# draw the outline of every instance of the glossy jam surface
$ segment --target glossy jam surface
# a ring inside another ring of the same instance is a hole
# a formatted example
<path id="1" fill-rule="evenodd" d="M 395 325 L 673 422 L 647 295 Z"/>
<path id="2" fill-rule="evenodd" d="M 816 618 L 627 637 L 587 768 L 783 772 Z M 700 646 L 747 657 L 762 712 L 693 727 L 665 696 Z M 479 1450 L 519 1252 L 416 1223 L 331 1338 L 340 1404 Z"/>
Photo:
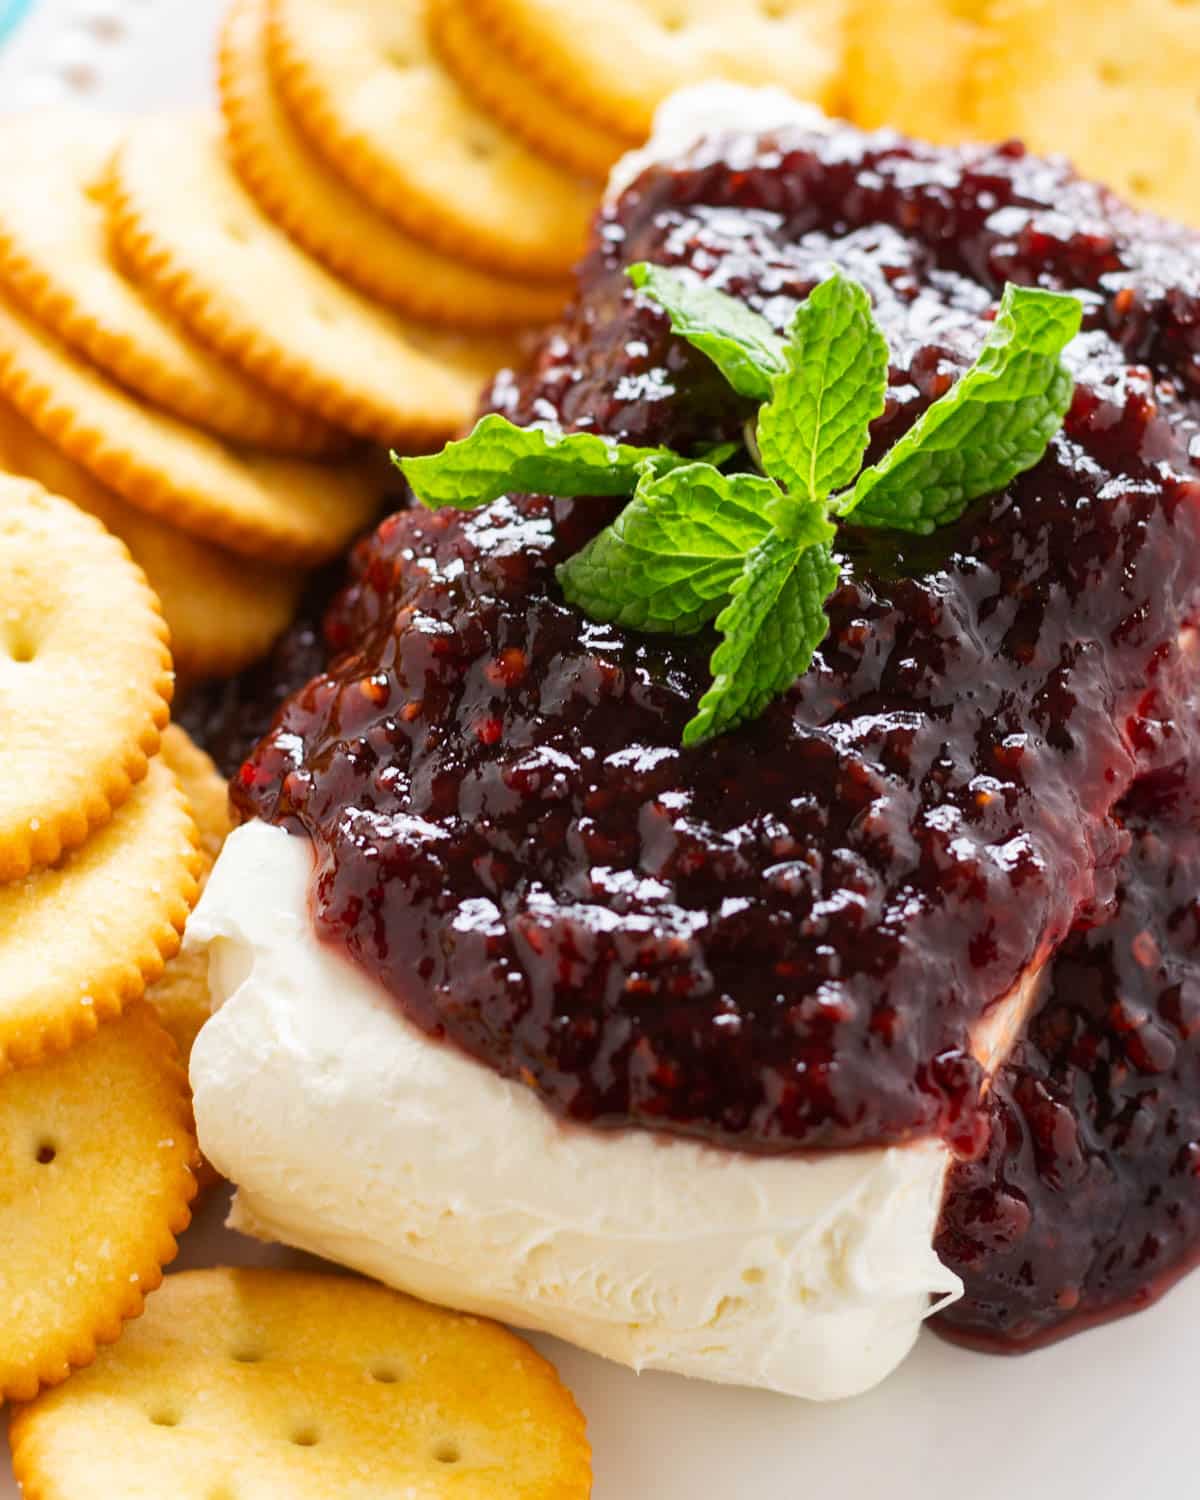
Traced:
<path id="1" fill-rule="evenodd" d="M 985 1155 L 951 1170 L 937 1247 L 940 1257 L 963 1277 L 967 1295 L 941 1316 L 944 1329 L 968 1340 L 1024 1346 L 1113 1313 L 1138 1309 L 1196 1261 L 1200 1243 L 1200 718 L 1162 725 L 1159 770 L 1136 783 L 1118 809 L 1129 846 L 1119 865 L 1115 901 L 1105 921 L 1073 931 L 1044 972 L 1036 1012 L 995 1081 L 988 1100 L 990 1135 Z M 1200 653 L 1194 654 L 1195 678 L 1200 683 Z"/>
<path id="2" fill-rule="evenodd" d="M 414 1022 L 530 1086 L 555 1112 L 600 1126 L 652 1126 L 755 1152 L 866 1145 L 936 1130 L 968 1155 L 985 1149 L 990 1114 L 972 1041 L 990 1008 L 1040 969 L 1071 930 L 1110 914 L 1130 836 L 1121 816 L 1141 779 L 1155 770 L 1181 676 L 1180 634 L 1200 596 L 1196 446 L 1200 361 L 1200 261 L 1193 238 L 1132 216 L 1098 190 L 1016 149 L 954 153 L 845 130 L 702 145 L 683 163 L 654 169 L 601 217 L 578 304 L 523 375 L 501 378 L 490 403 L 522 421 L 544 418 L 684 450 L 739 432 L 747 410 L 624 281 L 622 267 L 640 258 L 690 266 L 785 326 L 795 304 L 836 262 L 869 287 L 893 354 L 888 407 L 874 432 L 872 457 L 900 434 L 974 356 L 1006 278 L 1082 292 L 1086 332 L 1071 354 L 1080 385 L 1064 431 L 1035 471 L 928 541 L 845 532 L 829 636 L 810 672 L 754 725 L 694 752 L 679 749 L 680 732 L 703 688 L 712 639 L 658 640 L 591 623 L 564 605 L 551 569 L 613 514 L 607 503 L 518 497 L 469 516 L 402 511 L 357 555 L 356 579 L 329 618 L 334 658 L 285 708 L 236 781 L 242 810 L 305 832 L 317 847 L 316 924 L 383 983 Z"/>

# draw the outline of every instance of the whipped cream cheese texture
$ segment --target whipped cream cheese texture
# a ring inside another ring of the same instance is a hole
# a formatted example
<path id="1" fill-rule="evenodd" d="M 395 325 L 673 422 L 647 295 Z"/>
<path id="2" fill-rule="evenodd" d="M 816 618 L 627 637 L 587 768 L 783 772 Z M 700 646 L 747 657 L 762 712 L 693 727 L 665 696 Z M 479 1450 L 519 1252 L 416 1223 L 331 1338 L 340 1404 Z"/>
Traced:
<path id="1" fill-rule="evenodd" d="M 315 935 L 307 904 L 313 864 L 307 842 L 253 822 L 231 835 L 189 928 L 188 943 L 208 949 L 215 1014 L 195 1043 L 191 1072 L 201 1144 L 218 1169 L 239 1184 L 233 1227 L 329 1257 L 422 1297 L 553 1334 L 622 1363 L 826 1400 L 859 1393 L 885 1377 L 909 1351 L 933 1296 L 957 1296 L 961 1286 L 931 1250 L 948 1153 L 933 1139 L 900 1148 L 765 1159 L 644 1132 L 607 1132 L 561 1123 L 526 1089 L 412 1027 L 378 985 Z"/>

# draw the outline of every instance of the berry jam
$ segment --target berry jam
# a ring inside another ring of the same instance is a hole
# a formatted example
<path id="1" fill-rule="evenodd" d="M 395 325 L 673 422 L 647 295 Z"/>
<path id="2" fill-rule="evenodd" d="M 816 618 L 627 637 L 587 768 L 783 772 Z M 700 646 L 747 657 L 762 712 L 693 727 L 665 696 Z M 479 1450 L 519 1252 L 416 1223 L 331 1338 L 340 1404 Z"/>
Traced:
<path id="1" fill-rule="evenodd" d="M 1079 385 L 1063 431 L 1034 470 L 927 540 L 844 528 L 830 633 L 807 674 L 751 726 L 689 752 L 679 738 L 705 685 L 713 638 L 647 638 L 591 622 L 564 604 L 552 570 L 614 515 L 611 502 L 512 497 L 475 513 L 398 512 L 357 552 L 354 580 L 329 615 L 329 666 L 289 700 L 234 785 L 240 810 L 307 834 L 318 854 L 313 917 L 419 1026 L 535 1090 L 550 1110 L 597 1127 L 652 1127 L 755 1153 L 866 1146 L 937 1132 L 959 1152 L 938 1248 L 969 1284 L 955 1326 L 1024 1339 L 1087 1306 L 1125 1298 L 1186 1252 L 1200 1200 L 1191 1153 L 1200 1153 L 1191 1045 L 1192 834 L 1163 834 L 1181 820 L 1190 762 L 1170 756 L 1188 719 L 1189 634 L 1200 600 L 1200 243 L 1014 146 L 949 151 L 841 129 L 702 143 L 680 162 L 653 168 L 601 215 L 574 307 L 526 370 L 499 378 L 488 404 L 522 422 L 544 419 L 685 452 L 739 434 L 749 410 L 622 275 L 638 259 L 690 267 L 785 327 L 796 304 L 836 264 L 868 287 L 891 350 L 888 404 L 872 431 L 872 462 L 947 388 L 978 352 L 1006 279 L 1081 294 L 1085 332 L 1067 355 Z M 977 1044 L 982 1022 L 1021 985 L 1037 994 L 1029 1032 L 991 1090 Z M 1128 1213 L 1116 1255 L 1114 1203 Z"/>

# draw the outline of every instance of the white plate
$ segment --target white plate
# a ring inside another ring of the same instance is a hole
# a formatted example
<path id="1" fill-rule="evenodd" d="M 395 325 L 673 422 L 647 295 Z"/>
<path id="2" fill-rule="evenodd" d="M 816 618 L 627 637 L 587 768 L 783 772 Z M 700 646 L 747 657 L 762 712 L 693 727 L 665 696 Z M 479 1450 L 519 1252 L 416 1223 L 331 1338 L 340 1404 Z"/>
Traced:
<path id="1" fill-rule="evenodd" d="M 1187 1280 L 1156 1308 L 1029 1357 L 1007 1360 L 964 1352 L 925 1334 L 904 1368 L 879 1390 L 851 1402 L 821 1407 L 655 1375 L 635 1375 L 544 1338 L 537 1342 L 556 1363 L 586 1411 L 596 1457 L 595 1500 L 1049 1500 L 1171 1500 L 1196 1495 L 1194 1352 L 1200 1345 L 1200 1275 Z M 212 37 L 219 0 L 41 0 L 0 56 L 0 100 L 5 108 L 72 101 L 113 108 L 155 109 L 208 98 Z M 207 1204 L 185 1240 L 181 1267 L 221 1263 L 294 1264 L 300 1258 L 246 1241 L 222 1229 L 225 1200 L 218 1195 Z M 15 1485 L 0 1475 L 0 1500 L 19 1500 Z"/>

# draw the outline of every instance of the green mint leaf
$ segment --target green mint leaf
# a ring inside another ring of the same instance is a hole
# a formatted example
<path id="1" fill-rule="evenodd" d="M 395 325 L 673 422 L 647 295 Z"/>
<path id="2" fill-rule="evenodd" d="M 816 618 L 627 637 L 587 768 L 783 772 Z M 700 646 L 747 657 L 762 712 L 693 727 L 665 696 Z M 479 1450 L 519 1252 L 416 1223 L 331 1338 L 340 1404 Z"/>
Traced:
<path id="1" fill-rule="evenodd" d="M 723 637 L 711 659 L 713 682 L 683 732 L 684 746 L 694 746 L 758 716 L 772 700 L 787 690 L 808 668 L 829 627 L 823 604 L 837 584 L 839 571 L 831 556 L 828 540 L 805 546 L 773 530 L 747 555 L 742 573 L 733 586 L 730 602 L 717 618 L 716 627 Z M 830 538 L 834 528 L 825 522 Z"/>
<path id="2" fill-rule="evenodd" d="M 1080 329 L 1082 306 L 1074 296 L 1007 285 L 997 317 L 977 360 L 945 395 L 933 404 L 879 463 L 861 472 L 852 492 L 835 505 L 841 515 L 853 514 L 856 523 L 927 534 L 958 517 L 974 499 L 1000 490 L 1040 460 L 1070 406 L 1075 383 L 1060 359 L 1063 351 Z"/>
<path id="3" fill-rule="evenodd" d="M 642 466 L 652 462 L 667 466 L 687 462 L 669 451 L 624 445 L 591 433 L 564 433 L 548 427 L 519 428 L 498 414 L 484 416 L 466 438 L 448 443 L 438 455 L 394 458 L 420 502 L 432 509 L 447 506 L 474 510 L 510 492 L 545 494 L 562 497 L 620 495 L 633 492 Z"/>
<path id="4" fill-rule="evenodd" d="M 831 493 L 854 483 L 869 441 L 869 425 L 884 411 L 889 357 L 886 341 L 874 318 L 869 297 L 861 285 L 836 272 L 799 304 L 790 327 L 785 370 L 773 379 L 770 399 L 758 417 L 757 442 L 762 467 L 798 501 L 822 504 Z"/>
<path id="5" fill-rule="evenodd" d="M 558 569 L 557 575 L 567 600 L 594 619 L 649 633 L 691 634 L 721 611 L 741 573 L 746 554 L 771 531 L 766 510 L 780 497 L 777 485 L 754 474 L 724 475 L 709 465 L 697 462 L 660 475 L 644 470 L 634 497 L 613 523 Z"/>
<path id="6" fill-rule="evenodd" d="M 738 395 L 763 402 L 770 397 L 771 378 L 785 369 L 784 344 L 766 319 L 735 298 L 670 269 L 643 262 L 630 266 L 626 272 L 633 284 L 659 304 L 669 316 L 672 330 L 707 356 L 715 364 Z"/>

